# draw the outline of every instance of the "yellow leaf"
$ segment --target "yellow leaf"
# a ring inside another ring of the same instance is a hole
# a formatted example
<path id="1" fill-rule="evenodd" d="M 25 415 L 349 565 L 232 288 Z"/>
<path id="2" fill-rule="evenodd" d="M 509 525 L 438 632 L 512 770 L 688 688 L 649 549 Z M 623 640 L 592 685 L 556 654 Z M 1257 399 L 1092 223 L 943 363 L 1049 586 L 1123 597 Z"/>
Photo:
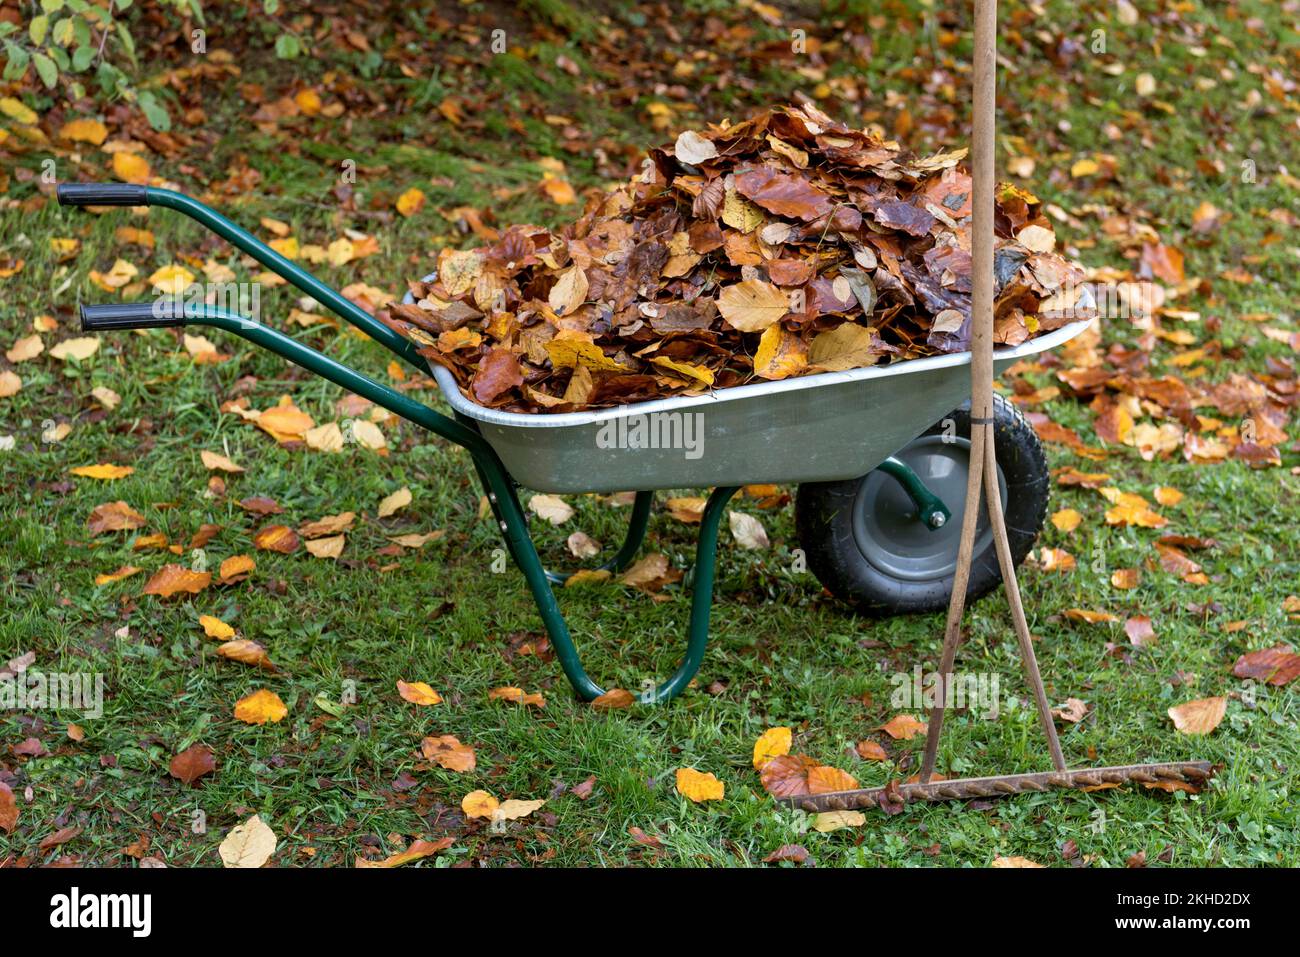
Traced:
<path id="1" fill-rule="evenodd" d="M 696 803 L 722 799 L 725 791 L 724 783 L 715 777 L 712 773 L 702 772 L 690 767 L 676 770 L 676 787 L 679 793 Z"/>
<path id="2" fill-rule="evenodd" d="M 753 766 L 756 770 L 760 770 L 771 760 L 776 757 L 789 754 L 792 743 L 792 730 L 787 727 L 775 727 L 764 732 L 757 740 L 753 749 Z"/>
<path id="3" fill-rule="evenodd" d="M 399 679 L 397 683 L 397 689 L 401 697 L 408 702 L 422 706 L 430 706 L 440 704 L 443 700 L 441 695 L 426 683 L 417 681 L 409 683 Z"/>
<path id="4" fill-rule="evenodd" d="M 114 173 L 119 179 L 125 182 L 137 184 L 147 184 L 151 175 L 150 167 L 147 161 L 137 154 L 125 152 L 118 152 L 113 154 L 112 164 Z"/>
<path id="5" fill-rule="evenodd" d="M 58 134 L 61 139 L 79 142 L 85 142 L 97 146 L 103 144 L 107 137 L 108 131 L 104 124 L 97 120 L 89 118 L 78 118 L 64 124 Z"/>
<path id="6" fill-rule="evenodd" d="M 475 790 L 466 795 L 461 801 L 461 809 L 467 818 L 491 817 L 499 808 L 499 802 L 490 794 L 483 790 Z"/>
<path id="7" fill-rule="evenodd" d="M 652 358 L 653 364 L 679 374 L 685 377 L 698 380 L 705 385 L 713 385 L 715 378 L 714 373 L 705 366 L 676 361 L 668 357 L 661 356 Z"/>
<path id="8" fill-rule="evenodd" d="M 278 722 L 288 715 L 287 708 L 277 694 L 267 689 L 260 689 L 237 701 L 234 710 L 235 718 L 245 723 L 259 725 Z"/>
<path id="9" fill-rule="evenodd" d="M 21 124 L 28 125 L 35 125 L 39 118 L 37 114 L 19 100 L 7 96 L 0 99 L 0 111 Z"/>
<path id="10" fill-rule="evenodd" d="M 998 857 L 993 860 L 991 866 L 995 868 L 1041 868 L 1044 866 L 1026 858 L 1017 856 L 1011 857 Z"/>
<path id="11" fill-rule="evenodd" d="M 1155 489 L 1154 496 L 1159 504 L 1166 506 L 1175 506 L 1183 499 L 1184 493 L 1175 488 L 1164 486 L 1160 486 Z"/>
<path id="12" fill-rule="evenodd" d="M 22 388 L 22 382 L 19 376 L 8 370 L 0 371 L 0 398 L 6 398 L 14 395 Z"/>
<path id="13" fill-rule="evenodd" d="M 585 333 L 579 333 L 566 330 L 544 343 L 545 350 L 555 368 L 576 368 L 580 366 L 597 371 L 614 372 L 625 372 L 630 371 L 615 360 L 606 356 L 598 345 L 591 341 Z"/>
<path id="14" fill-rule="evenodd" d="M 404 217 L 408 218 L 414 215 L 424 207 L 426 200 L 425 194 L 418 188 L 412 187 L 401 194 L 395 204 L 396 210 Z"/>
<path id="15" fill-rule="evenodd" d="M 306 116 L 314 116 L 320 113 L 322 104 L 320 96 L 314 89 L 304 88 L 295 94 L 294 101 L 301 112 Z"/>
<path id="16" fill-rule="evenodd" d="M 1073 531 L 1080 524 L 1082 517 L 1080 513 L 1073 509 L 1067 508 L 1054 513 L 1051 517 L 1052 524 L 1060 531 L 1067 532 Z"/>
<path id="17" fill-rule="evenodd" d="M 184 267 L 176 264 L 171 264 L 159 268 L 148 278 L 148 282 L 157 290 L 162 293 L 172 295 L 180 295 L 195 281 L 195 275 Z"/>
<path id="18" fill-rule="evenodd" d="M 84 466 L 71 469 L 70 473 L 74 475 L 102 480 L 112 480 L 128 476 L 136 470 L 132 467 L 107 464 L 98 464 L 91 466 Z"/>
<path id="19" fill-rule="evenodd" d="M 773 380 L 779 380 L 801 372 L 808 366 L 808 347 L 799 336 L 788 331 L 777 323 L 764 330 L 754 357 L 754 375 Z"/>
<path id="20" fill-rule="evenodd" d="M 207 614 L 199 616 L 199 622 L 207 636 L 214 639 L 224 641 L 232 638 L 236 635 L 236 630 L 220 619 Z"/>

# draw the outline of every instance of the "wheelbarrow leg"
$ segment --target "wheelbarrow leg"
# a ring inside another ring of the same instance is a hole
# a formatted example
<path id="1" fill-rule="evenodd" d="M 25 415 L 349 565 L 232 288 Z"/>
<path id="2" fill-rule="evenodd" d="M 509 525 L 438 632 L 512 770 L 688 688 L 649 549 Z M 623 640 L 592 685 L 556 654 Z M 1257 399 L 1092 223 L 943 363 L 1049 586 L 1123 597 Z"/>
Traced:
<path id="1" fill-rule="evenodd" d="M 528 584 L 561 667 L 576 693 L 585 700 L 592 700 L 604 694 L 606 690 L 592 680 L 581 663 L 581 659 L 530 534 L 518 498 L 504 469 L 494 460 L 481 461 L 475 456 L 478 470 L 496 510 L 500 529 L 510 551 Z M 686 653 L 674 674 L 660 685 L 639 695 L 640 702 L 649 704 L 671 700 L 687 686 L 699 669 L 707 644 L 716 560 L 717 538 L 721 516 L 728 500 L 739 490 L 736 486 L 713 490 L 706 504 L 698 539 L 691 613 Z M 634 510 L 629 544 L 634 536 L 639 544 L 649 512 L 650 492 L 638 493 L 638 503 L 645 514 Z M 631 557 L 626 543 L 617 557 Z"/>

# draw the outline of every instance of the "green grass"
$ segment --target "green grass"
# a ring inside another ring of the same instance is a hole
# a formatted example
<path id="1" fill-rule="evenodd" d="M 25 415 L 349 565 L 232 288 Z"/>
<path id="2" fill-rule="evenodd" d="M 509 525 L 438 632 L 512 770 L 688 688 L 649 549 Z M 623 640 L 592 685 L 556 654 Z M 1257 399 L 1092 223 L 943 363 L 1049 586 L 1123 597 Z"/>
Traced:
<path id="1" fill-rule="evenodd" d="M 16 440 L 0 459 L 0 661 L 34 650 L 36 669 L 103 673 L 108 694 L 102 719 L 33 711 L 0 712 L 0 770 L 15 775 L 21 822 L 0 840 L 0 857 L 130 864 L 123 850 L 143 837 L 169 865 L 215 864 L 222 835 L 255 811 L 279 834 L 278 865 L 339 864 L 449 833 L 457 842 L 436 861 L 577 865 L 753 865 L 784 843 L 805 843 L 820 865 L 986 865 L 999 854 L 1064 865 L 1059 847 L 1071 839 L 1093 866 L 1121 866 L 1137 852 L 1183 865 L 1296 864 L 1297 699 L 1293 689 L 1261 687 L 1251 707 L 1230 667 L 1241 652 L 1298 638 L 1281 605 L 1300 573 L 1295 449 L 1283 448 L 1283 469 L 1144 461 L 1126 447 L 1097 464 L 1050 445 L 1050 465 L 1107 470 L 1123 490 L 1182 489 L 1168 530 L 1216 538 L 1217 548 L 1197 554 L 1212 584 L 1191 587 L 1155 567 L 1132 592 L 1111 589 L 1111 570 L 1146 564 L 1157 532 L 1106 527 L 1097 492 L 1056 488 L 1052 508 L 1076 507 L 1085 522 L 1069 536 L 1048 527 L 1041 544 L 1068 549 L 1080 562 L 1068 575 L 1024 569 L 1021 583 L 1052 703 L 1079 696 L 1094 706 L 1088 720 L 1061 728 L 1071 765 L 1202 757 L 1225 767 L 1201 796 L 1130 791 L 1029 796 L 982 805 L 917 806 L 824 836 L 766 796 L 749 761 L 754 739 L 774 724 L 793 727 L 796 748 L 874 785 L 916 770 L 920 741 L 891 742 L 875 729 L 892 716 L 890 675 L 937 662 L 943 616 L 862 620 L 825 596 L 812 576 L 796 572 L 791 508 L 762 512 L 742 497 L 732 506 L 761 516 L 773 539 L 770 551 L 744 552 L 724 532 L 711 642 L 697 685 L 668 707 L 599 714 L 574 701 L 557 663 L 510 651 L 544 632 L 518 573 L 493 570 L 499 540 L 480 508 L 468 454 L 407 425 L 383 426 L 393 453 L 385 459 L 352 444 L 337 456 L 285 448 L 219 407 L 241 377 L 256 376 L 248 401 L 264 409 L 287 393 L 318 422 L 336 420 L 337 389 L 231 337 L 211 336 L 230 361 L 195 366 L 170 332 L 109 335 L 86 363 L 59 363 L 47 349 L 73 332 L 76 300 L 106 301 L 86 276 L 125 255 L 144 275 L 183 256 L 218 257 L 247 281 L 253 272 L 196 228 L 161 210 L 149 216 L 158 250 L 120 249 L 112 233 L 130 214 L 82 215 L 47 206 L 0 212 L 1 255 L 26 259 L 23 271 L 0 282 L 0 340 L 7 349 L 44 312 L 61 321 L 41 357 L 15 366 L 24 388 L 0 404 L 0 433 Z M 1090 266 L 1126 266 L 1124 251 L 1100 230 L 1106 214 L 1142 215 L 1212 284 L 1178 302 L 1222 326 L 1186 325 L 1199 341 L 1222 341 L 1225 356 L 1204 369 L 1208 382 L 1293 354 L 1239 315 L 1267 311 L 1293 329 L 1295 243 L 1266 211 L 1294 207 L 1295 193 L 1276 174 L 1294 139 L 1295 109 L 1269 99 L 1249 113 L 1239 105 L 1260 80 L 1244 68 L 1205 91 L 1186 80 L 1224 65 L 1228 38 L 1240 63 L 1295 64 L 1296 39 L 1274 3 L 1238 3 L 1243 18 L 1221 19 L 1218 5 L 1190 3 L 1182 17 L 1210 51 L 1198 59 L 1162 25 L 1162 56 L 1143 52 L 1153 28 L 1118 29 L 1106 4 L 1050 3 L 1045 32 L 1082 38 L 1100 22 L 1111 30 L 1108 57 L 1055 67 L 1031 28 L 1003 41 L 1019 72 L 1003 71 L 1003 136 L 1023 136 L 1039 153 L 1031 188 L 1086 222 L 1059 230 Z M 252 228 L 263 215 L 288 221 L 301 242 L 329 243 L 346 226 L 377 234 L 381 253 L 320 275 L 336 286 L 360 280 L 397 293 L 446 245 L 475 243 L 438 213 L 463 204 L 493 209 L 499 223 L 569 219 L 536 191 L 542 154 L 562 157 L 579 187 L 601 181 L 594 151 L 563 152 L 555 127 L 522 110 L 523 136 L 500 118 L 545 94 L 548 111 L 571 116 L 595 144 L 646 146 L 663 138 L 644 124 L 650 92 L 616 106 L 582 91 L 605 68 L 572 45 L 582 78 L 503 58 L 497 70 L 405 78 L 386 63 L 381 81 L 420 107 L 355 117 L 346 136 L 325 119 L 290 121 L 286 137 L 249 131 L 245 102 L 205 100 L 216 142 L 181 159 L 215 181 L 241 153 L 263 176 L 256 192 L 222 208 Z M 560 601 L 595 679 L 631 689 L 671 671 L 683 646 L 690 596 L 677 585 L 662 603 L 616 584 L 564 590 Z M 253 553 L 259 566 L 248 582 L 170 601 L 139 595 L 148 574 L 177 556 L 130 549 L 131 532 L 91 537 L 84 522 L 95 505 L 123 498 L 155 531 L 183 542 L 204 522 L 221 525 L 206 560 Z M 939 761 L 947 775 L 1040 770 L 1048 766 L 1032 707 L 1007 703 L 997 721 L 952 715 Z M 934 14 L 880 35 L 864 84 L 877 98 L 858 105 L 891 122 L 884 91 L 935 103 L 916 86 L 932 56 L 950 71 L 969 41 L 945 50 Z M 233 503 L 252 494 L 276 498 L 289 525 L 349 510 L 359 514 L 340 563 L 253 549 L 254 518 Z M 959 661 L 964 671 L 997 675 L 1006 698 L 1026 699 L 1004 599 L 978 604 Z M 560 529 L 534 528 L 550 565 L 569 565 L 563 538 L 577 528 L 615 549 L 627 513 L 593 497 L 570 496 L 578 515 Z M 217 657 L 196 621 L 212 613 L 264 645 L 284 673 L 273 677 Z M 550 798 L 542 811 L 498 834 L 461 817 L 460 798 L 479 787 L 501 798 Z M 715 90 L 692 106 L 710 120 L 815 85 L 768 67 L 755 91 Z M 350 333 L 294 328 L 296 337 L 384 381 L 389 357 Z M 1164 712 L 1173 704 L 1218 693 L 1230 696 L 1225 722 L 1205 739 L 1176 734 Z M 419 739 L 444 732 L 476 746 L 479 768 L 468 775 L 424 767 Z M 1077 606 L 1154 619 L 1157 644 L 1130 650 L 1119 626 L 1070 624 L 1061 614 Z M 290 709 L 283 723 L 257 728 L 233 720 L 234 701 L 260 686 L 275 689 Z M 689 567 L 694 531 L 665 514 L 661 496 L 646 545 Z M 437 118 L 438 102 L 477 90 L 501 107 L 484 125 L 455 128 Z M 170 756 L 198 741 L 215 750 L 219 770 L 190 789 L 166 774 Z M 674 792 L 674 770 L 691 765 L 726 781 L 724 801 L 695 806 Z M 358 160 L 358 216 L 335 215 L 329 190 L 343 158 Z M 229 478 L 226 498 L 209 498 L 200 449 L 224 452 L 249 471 Z M 1097 151 L 1118 157 L 1118 181 L 1096 185 L 1068 178 L 1070 162 Z M 397 558 L 375 554 L 391 534 L 440 528 L 445 538 Z M 1096 446 L 1088 408 L 1062 398 L 1042 408 Z M 1232 216 L 1207 242 L 1191 235 L 1191 211 L 1205 198 Z M 68 468 L 104 461 L 134 465 L 135 474 L 109 484 L 68 476 Z M 429 681 L 447 700 L 422 710 L 397 697 L 396 680 Z M 1173 113 L 1140 103 L 1128 92 L 1138 71 L 1152 72 Z M 503 684 L 545 693 L 541 712 L 487 700 Z M 409 221 L 391 215 L 392 200 L 410 185 L 426 190 L 429 205 Z M 277 325 L 296 299 L 283 288 L 262 290 L 265 319 Z M 274 95 L 296 89 L 294 75 L 274 65 L 253 71 Z M 379 499 L 407 485 L 415 501 L 392 518 L 376 518 Z M 851 752 L 866 737 L 885 742 L 893 763 L 866 763 Z M 70 844 L 42 852 L 39 840 L 66 824 L 85 828 Z M 76 259 L 55 263 L 47 239 L 80 237 Z M 93 577 L 130 562 L 146 573 L 97 588 Z M 157 171 L 200 193 L 194 174 L 151 156 Z M 99 385 L 121 393 L 122 405 L 107 414 L 88 396 Z M 8 747 L 36 736 L 51 754 L 19 759 Z M 334 718 L 314 703 L 318 695 L 336 703 L 352 687 L 356 701 Z M 1194 160 L 1222 155 L 1227 173 L 1207 178 Z M 1112 322 L 1106 341 L 1133 346 L 1135 331 Z M 868 14 L 850 3 L 835 15 L 861 30 Z M 38 149 L 6 160 L 10 172 L 39 165 Z M 58 444 L 41 441 L 48 421 L 73 425 Z M 629 838 L 633 826 L 664 842 L 657 854 Z M 565 790 L 594 774 L 597 786 L 585 802 Z M 1262 280 L 1246 286 L 1219 277 L 1242 266 Z M 1234 175 L 1247 155 L 1261 171 L 1255 184 Z M 830 77 L 862 68 L 827 54 Z M 9 196 L 25 200 L 36 187 L 13 176 Z M 85 741 L 66 740 L 67 721 L 84 725 Z M 1152 375 L 1176 352 L 1157 344 Z M 1100 132 L 1109 121 L 1129 130 L 1114 142 Z M 1125 65 L 1120 77 L 1095 68 L 1110 58 Z M 933 131 L 919 128 L 915 145 L 939 145 Z M 308 79 L 329 64 L 298 65 Z"/>

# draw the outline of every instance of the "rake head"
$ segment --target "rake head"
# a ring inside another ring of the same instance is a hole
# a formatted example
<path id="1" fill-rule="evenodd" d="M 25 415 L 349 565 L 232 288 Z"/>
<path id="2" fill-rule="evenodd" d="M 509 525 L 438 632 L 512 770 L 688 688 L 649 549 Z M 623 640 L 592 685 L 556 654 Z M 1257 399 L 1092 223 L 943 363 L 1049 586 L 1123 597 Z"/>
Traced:
<path id="1" fill-rule="evenodd" d="M 790 806 L 810 813 L 896 806 L 917 801 L 963 800 L 1066 789 L 1087 789 L 1131 781 L 1150 784 L 1165 782 L 1202 783 L 1212 776 L 1213 768 L 1209 762 L 1193 761 L 1134 765 L 933 781 L 926 783 L 892 783 L 884 787 L 798 796 L 785 799 Z"/>

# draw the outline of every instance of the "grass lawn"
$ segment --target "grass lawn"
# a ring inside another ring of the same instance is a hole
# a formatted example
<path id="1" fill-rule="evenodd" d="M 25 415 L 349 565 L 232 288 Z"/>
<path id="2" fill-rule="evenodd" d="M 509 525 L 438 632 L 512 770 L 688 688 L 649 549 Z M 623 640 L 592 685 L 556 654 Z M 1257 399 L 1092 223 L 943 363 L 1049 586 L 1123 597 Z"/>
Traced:
<path id="1" fill-rule="evenodd" d="M 59 361 L 49 349 L 76 332 L 75 303 L 113 301 L 88 278 L 124 257 L 146 277 L 163 265 L 218 260 L 247 282 L 259 269 L 192 224 L 164 210 L 87 215 L 39 201 L 41 159 L 54 158 L 62 178 L 104 178 L 110 157 L 88 147 L 77 156 L 14 136 L 0 144 L 9 189 L 0 212 L 0 260 L 24 259 L 21 271 L 0 280 L 0 346 L 31 335 L 38 316 L 58 320 L 35 359 L 2 363 L 23 385 L 0 406 L 0 557 L 0 663 L 34 651 L 32 670 L 103 673 L 104 715 L 0 710 L 0 775 L 18 796 L 19 824 L 0 838 L 0 858 L 119 865 L 152 855 L 173 866 L 218 864 L 217 844 L 254 812 L 278 834 L 277 866 L 334 865 L 395 853 L 415 838 L 455 838 L 430 865 L 756 865 L 783 844 L 804 844 L 818 865 L 986 866 L 998 855 L 1068 865 L 1296 865 L 1299 707 L 1294 687 L 1248 686 L 1231 671 L 1240 653 L 1297 640 L 1300 624 L 1283 603 L 1300 590 L 1300 462 L 1293 425 L 1278 468 L 1185 462 L 1180 449 L 1149 462 L 1119 444 L 1100 462 L 1050 443 L 1050 466 L 1111 473 L 1113 486 L 1148 497 L 1161 485 L 1184 492 L 1162 531 L 1105 524 L 1106 501 L 1091 489 L 1055 487 L 1051 507 L 1083 513 L 1072 533 L 1048 526 L 1040 543 L 1078 558 L 1069 573 L 1027 564 L 1020 579 L 1050 699 L 1087 701 L 1087 719 L 1058 725 L 1072 766 L 1206 758 L 1224 767 L 1201 795 L 1129 789 L 921 806 L 822 835 L 766 795 L 750 762 L 754 740 L 770 726 L 792 727 L 796 748 L 873 786 L 916 772 L 922 737 L 896 742 L 877 729 L 893 716 L 891 675 L 937 665 L 942 615 L 866 620 L 832 600 L 796 562 L 793 508 L 739 495 L 730 506 L 762 520 L 772 547 L 742 550 L 723 529 L 711 644 L 696 684 L 669 706 L 600 713 L 577 701 L 544 646 L 540 620 L 518 572 L 503 565 L 468 454 L 405 423 L 383 421 L 388 456 L 349 442 L 338 454 L 287 448 L 220 406 L 239 394 L 261 410 L 287 395 L 318 423 L 343 420 L 340 390 L 233 337 L 209 335 L 227 361 L 196 364 L 175 331 L 109 334 L 86 361 Z M 844 119 L 879 123 L 920 151 L 964 137 L 970 23 L 915 0 L 895 0 L 886 24 L 871 4 L 849 2 L 807 15 L 783 6 L 779 25 L 727 4 L 688 3 L 677 36 L 664 36 L 634 7 L 592 24 L 539 28 L 494 60 L 479 29 L 366 23 L 372 49 L 278 64 L 258 39 L 239 79 L 188 87 L 173 112 L 199 99 L 206 114 L 167 156 L 149 153 L 154 172 L 266 237 L 262 217 L 281 219 L 300 242 L 327 245 L 350 228 L 377 238 L 378 253 L 318 273 L 336 288 L 360 281 L 399 296 L 446 245 L 475 245 L 454 207 L 490 210 L 497 222 L 563 223 L 577 214 L 537 189 L 554 156 L 578 190 L 621 176 L 639 151 L 694 125 L 807 92 Z M 1295 351 L 1261 327 L 1295 331 L 1297 181 L 1279 169 L 1296 156 L 1300 38 L 1282 3 L 1135 2 L 1140 22 L 1121 24 L 1111 2 L 1002 3 L 1000 176 L 1015 155 L 1036 159 L 1019 183 L 1062 209 L 1059 237 L 1089 267 L 1139 268 L 1126 224 L 1145 224 L 1186 255 L 1187 286 L 1172 304 L 1201 318 L 1163 323 L 1191 340 L 1154 343 L 1149 374 L 1219 382 L 1236 373 L 1278 376 Z M 976 605 L 958 667 L 1000 677 L 999 718 L 950 714 L 939 769 L 949 776 L 1048 769 L 1049 761 L 1020 673 L 1005 600 L 998 594 Z M 629 690 L 670 673 L 684 647 L 690 592 L 674 584 L 658 597 L 608 582 L 563 590 L 561 604 L 594 678 Z M 339 561 L 256 549 L 251 537 L 262 520 L 237 505 L 252 495 L 275 499 L 288 526 L 351 510 L 358 515 Z M 297 297 L 285 287 L 262 287 L 263 320 L 381 381 L 392 381 L 389 355 L 345 328 L 288 324 Z M 558 529 L 533 521 L 548 565 L 572 566 L 564 538 L 580 529 L 614 551 L 630 509 L 595 496 L 568 496 L 577 514 Z M 147 578 L 169 561 L 217 563 L 239 553 L 257 559 L 248 581 L 167 600 L 140 594 Z M 1192 586 L 1151 562 L 1160 531 L 1214 538 L 1216 547 L 1195 553 L 1210 582 Z M 266 647 L 279 675 L 219 658 L 198 617 L 212 614 Z M 259 84 L 267 104 L 313 85 L 345 113 L 262 120 L 242 84 Z M 475 789 L 547 805 L 500 830 L 463 816 L 460 799 Z M 1229 698 L 1224 722 L 1204 738 L 1176 733 L 1166 709 L 1215 694 Z M 669 516 L 659 495 L 646 546 L 689 568 L 695 529 Z M 421 757 L 421 738 L 445 733 L 476 748 L 477 769 L 456 774 Z M 283 722 L 254 727 L 233 719 L 234 702 L 258 688 L 273 688 L 289 708 Z M 1101 447 L 1088 406 L 1063 395 L 1026 405 Z M 95 506 L 120 499 L 146 517 L 141 530 L 91 535 L 85 522 Z M 196 742 L 212 748 L 218 768 L 191 788 L 167 773 L 171 757 Z M 724 780 L 724 800 L 696 805 L 676 793 L 674 771 L 688 766 Z M 160 533 L 184 546 L 204 523 L 221 526 L 199 556 L 131 547 L 138 535 Z M 220 452 L 246 468 L 214 496 L 199 451 Z M 421 708 L 398 698 L 396 681 L 427 681 L 445 701 Z M 345 160 L 356 161 L 355 211 L 341 210 L 332 189 Z M 103 462 L 135 467 L 112 483 L 69 475 L 69 469 Z M 1153 619 L 1155 643 L 1132 648 L 1121 625 L 1139 613 Z M 502 685 L 544 694 L 542 710 L 488 699 Z M 381 555 L 393 535 L 444 530 L 421 549 Z M 1134 347 L 1139 333 L 1127 322 L 1105 323 L 1102 346 Z M 784 57 L 793 26 L 822 43 L 820 53 Z M 392 201 L 412 186 L 428 196 L 416 216 L 396 216 Z M 153 230 L 155 248 L 121 244 L 114 231 L 125 224 Z M 494 7 L 446 4 L 446 15 L 490 25 Z M 1196 233 L 1193 213 L 1207 200 L 1222 213 L 1216 231 Z M 1111 612 L 1117 623 L 1086 624 L 1063 617 L 1072 608 Z M 405 486 L 412 504 L 380 519 L 378 502 Z M 884 744 L 888 761 L 863 761 L 853 746 L 865 738 Z M 1136 590 L 1112 588 L 1112 571 L 1143 567 Z M 129 564 L 143 573 L 98 587 L 94 577 Z M 1059 385 L 1052 368 L 1027 371 L 1032 388 Z M 60 261 L 49 241 L 78 238 L 76 257 Z M 60 828 L 81 828 L 65 845 L 40 846 Z M 111 411 L 90 396 L 100 386 L 121 396 Z M 1072 177 L 1073 164 L 1092 157 L 1103 172 Z M 38 757 L 12 750 L 30 737 L 44 745 Z M 245 165 L 261 178 L 226 189 Z M 1135 94 L 1139 73 L 1151 74 L 1155 92 Z M 410 393 L 445 410 L 432 387 Z"/>

